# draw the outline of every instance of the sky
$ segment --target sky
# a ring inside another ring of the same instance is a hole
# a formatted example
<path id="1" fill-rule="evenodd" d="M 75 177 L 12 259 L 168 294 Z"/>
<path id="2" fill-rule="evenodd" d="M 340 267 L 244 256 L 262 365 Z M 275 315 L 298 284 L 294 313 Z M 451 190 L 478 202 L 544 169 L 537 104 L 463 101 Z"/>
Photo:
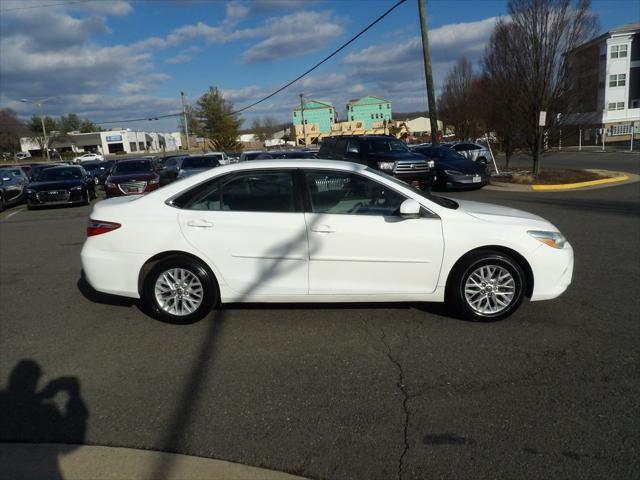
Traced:
<path id="1" fill-rule="evenodd" d="M 178 128 L 176 118 L 130 122 L 125 120 L 158 116 L 181 112 L 180 91 L 191 105 L 211 86 L 219 88 L 238 109 L 274 91 L 319 61 L 392 6 L 395 0 L 0 0 L 0 108 L 10 107 L 25 119 L 37 113 L 36 105 L 19 101 L 53 97 L 43 104 L 45 114 L 57 116 L 74 112 L 95 122 L 117 121 L 101 127 L 127 128 L 151 131 L 173 131 Z M 290 88 L 241 115 L 246 128 L 257 117 L 271 116 L 278 122 L 290 121 L 292 108 L 299 103 L 299 92 L 307 98 L 332 102 L 344 120 L 346 100 L 373 94 L 391 100 L 394 112 L 426 111 L 426 99 L 417 0 L 408 0 L 347 48 Z M 497 19 L 506 14 L 506 0 L 426 0 L 434 82 L 437 94 L 450 67 L 462 56 L 478 64 Z M 640 21 L 639 0 L 595 0 L 591 3 L 604 32 L 618 25 Z"/>

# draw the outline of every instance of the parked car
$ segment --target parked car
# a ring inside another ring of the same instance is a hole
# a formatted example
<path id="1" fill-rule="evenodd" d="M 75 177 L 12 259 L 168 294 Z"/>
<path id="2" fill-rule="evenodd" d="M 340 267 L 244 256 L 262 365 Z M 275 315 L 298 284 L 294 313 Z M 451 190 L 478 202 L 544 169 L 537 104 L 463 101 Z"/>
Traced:
<path id="1" fill-rule="evenodd" d="M 464 142 L 453 143 L 450 148 L 470 160 L 487 166 L 492 158 L 491 153 L 488 147 L 478 143 Z"/>
<path id="2" fill-rule="evenodd" d="M 17 152 L 15 155 L 15 159 L 20 161 L 25 160 L 31 158 L 31 156 L 30 152 L 25 151 L 23 152 Z"/>
<path id="3" fill-rule="evenodd" d="M 40 172 L 35 181 L 31 182 L 27 188 L 27 205 L 29 209 L 45 206 L 67 204 L 89 204 L 92 199 L 96 198 L 95 185 L 91 176 L 80 166 L 68 166 L 56 166 L 45 169 Z"/>
<path id="4" fill-rule="evenodd" d="M 243 161 L 253 160 L 260 155 L 264 153 L 264 151 L 244 151 L 246 152 L 242 152 L 239 158 L 239 162 L 245 162 Z"/>
<path id="5" fill-rule="evenodd" d="M 437 145 L 439 146 L 420 146 L 413 148 L 414 152 L 424 155 L 428 160 L 434 160 L 436 176 L 434 183 L 433 188 L 438 190 L 451 189 L 478 189 L 490 183 L 490 174 L 486 165 L 469 160 L 450 148 L 445 146 Z"/>
<path id="6" fill-rule="evenodd" d="M 287 150 L 277 151 L 273 150 L 271 151 L 267 151 L 262 153 L 255 158 L 256 160 L 275 159 L 313 159 L 317 158 L 317 152 L 313 152 L 302 150 Z"/>
<path id="7" fill-rule="evenodd" d="M 96 291 L 142 299 L 158 319 L 174 322 L 191 322 L 203 317 L 219 302 L 445 302 L 469 319 L 490 321 L 505 318 L 516 310 L 526 296 L 533 300 L 553 299 L 565 291 L 572 279 L 573 249 L 554 225 L 535 215 L 510 208 L 470 201 L 457 201 L 429 194 L 362 164 L 309 159 L 305 160 L 268 160 L 222 166 L 129 201 L 110 199 L 96 203 L 91 213 L 81 257 L 86 279 Z"/>
<path id="8" fill-rule="evenodd" d="M 411 151 L 405 143 L 391 136 L 381 135 L 350 136 L 329 137 L 324 139 L 317 158 L 350 161 L 360 163 L 381 171 L 420 188 L 430 188 L 434 178 L 433 162 L 428 161 L 422 156 Z"/>
<path id="9" fill-rule="evenodd" d="M 91 175 L 96 185 L 103 183 L 106 178 L 109 174 L 112 166 L 114 162 L 98 161 L 87 161 L 82 163 L 82 167 Z"/>
<path id="10" fill-rule="evenodd" d="M 140 194 L 147 193 L 159 188 L 159 176 L 152 161 L 147 159 L 129 159 L 120 161 L 115 164 L 105 182 L 105 190 L 107 197 Z"/>
<path id="11" fill-rule="evenodd" d="M 220 166 L 221 165 L 226 165 L 230 163 L 230 159 L 229 158 L 225 152 L 208 152 L 202 155 L 207 156 L 211 156 L 215 157 L 218 161 Z"/>
<path id="12" fill-rule="evenodd" d="M 78 156 L 73 159 L 73 163 L 83 163 L 87 161 L 103 161 L 104 157 L 101 155 L 97 153 L 85 153 L 84 155 Z"/>
<path id="13" fill-rule="evenodd" d="M 28 181 L 25 180 L 20 169 L 14 168 L 2 168 L 0 171 L 0 211 L 3 211 L 6 207 L 18 204 L 24 201 L 26 197 L 27 185 Z"/>
<path id="14" fill-rule="evenodd" d="M 229 159 L 229 163 L 237 163 L 240 159 L 241 154 L 240 152 L 226 151 L 225 153 Z"/>
<path id="15" fill-rule="evenodd" d="M 159 172 L 161 181 L 161 185 L 165 185 L 175 180 L 201 172 L 211 168 L 220 166 L 219 158 L 215 155 L 190 155 L 169 159 L 164 168 Z"/>

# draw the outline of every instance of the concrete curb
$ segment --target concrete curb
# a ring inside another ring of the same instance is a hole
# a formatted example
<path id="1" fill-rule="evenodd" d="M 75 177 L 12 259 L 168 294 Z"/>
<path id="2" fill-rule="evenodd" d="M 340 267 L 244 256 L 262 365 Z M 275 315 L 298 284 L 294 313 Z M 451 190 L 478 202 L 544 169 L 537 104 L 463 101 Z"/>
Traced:
<path id="1" fill-rule="evenodd" d="M 68 480 L 214 480 L 308 480 L 302 477 L 226 461 L 171 453 L 116 447 L 52 444 L 1 443 L 0 448 L 0 477 L 15 480 L 58 478 Z M 156 471 L 159 465 L 162 471 Z"/>
<path id="2" fill-rule="evenodd" d="M 524 185 L 493 181 L 488 185 L 483 188 L 494 191 L 517 192 L 553 192 L 572 191 L 612 187 L 636 182 L 640 182 L 640 176 L 630 173 L 596 169 L 587 169 L 587 171 L 598 173 L 609 178 L 602 179 L 584 182 L 578 182 L 570 184 L 536 185 Z"/>

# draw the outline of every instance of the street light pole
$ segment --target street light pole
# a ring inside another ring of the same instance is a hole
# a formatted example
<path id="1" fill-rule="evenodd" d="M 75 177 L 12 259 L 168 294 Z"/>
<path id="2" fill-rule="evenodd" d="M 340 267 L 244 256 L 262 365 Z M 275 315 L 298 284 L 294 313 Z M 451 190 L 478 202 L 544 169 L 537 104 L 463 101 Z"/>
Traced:
<path id="1" fill-rule="evenodd" d="M 50 157 L 48 145 L 48 141 L 47 134 L 45 126 L 43 109 L 42 105 L 43 103 L 57 97 L 47 97 L 49 98 L 38 99 L 40 100 L 31 101 L 27 99 L 21 99 L 20 101 L 24 103 L 32 103 L 37 105 L 39 109 L 40 115 L 41 124 L 43 132 L 43 149 L 45 150 L 47 161 L 50 161 Z"/>
<path id="2" fill-rule="evenodd" d="M 301 107 L 301 117 L 302 127 L 304 139 L 304 146 L 307 147 L 307 139 L 305 122 L 304 115 L 304 114 L 303 92 L 299 94 Z"/>
<path id="3" fill-rule="evenodd" d="M 188 126 L 186 111 L 185 100 L 185 96 L 184 92 L 181 92 L 181 96 L 183 112 L 183 116 L 185 128 L 185 132 L 186 140 L 187 151 L 191 150 L 190 149 L 189 131 Z"/>
<path id="4" fill-rule="evenodd" d="M 436 105 L 430 56 L 426 19 L 426 9 L 424 0 L 418 0 L 419 13 L 423 51 L 423 59 L 428 100 L 429 114 L 430 120 L 432 145 L 438 145 L 438 130 Z"/>

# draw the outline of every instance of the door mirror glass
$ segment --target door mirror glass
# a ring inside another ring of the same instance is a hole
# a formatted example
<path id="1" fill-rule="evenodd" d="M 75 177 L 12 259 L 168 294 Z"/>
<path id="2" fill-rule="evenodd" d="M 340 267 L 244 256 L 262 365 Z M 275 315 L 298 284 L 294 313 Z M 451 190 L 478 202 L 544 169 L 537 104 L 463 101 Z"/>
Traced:
<path id="1" fill-rule="evenodd" d="M 412 199 L 406 199 L 400 206 L 400 215 L 404 218 L 418 218 L 420 215 L 420 204 L 416 200 Z"/>

